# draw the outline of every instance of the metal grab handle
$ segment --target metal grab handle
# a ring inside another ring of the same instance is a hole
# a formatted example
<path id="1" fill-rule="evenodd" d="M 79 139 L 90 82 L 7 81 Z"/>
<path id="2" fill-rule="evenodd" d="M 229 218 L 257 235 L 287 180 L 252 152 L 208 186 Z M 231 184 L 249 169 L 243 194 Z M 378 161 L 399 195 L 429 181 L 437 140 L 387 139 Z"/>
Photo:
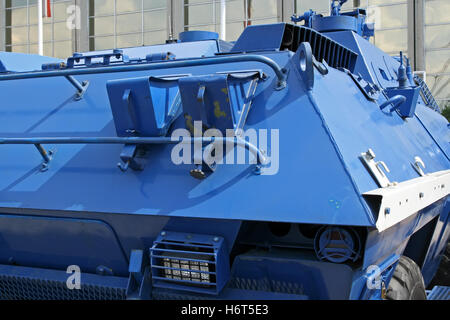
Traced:
<path id="1" fill-rule="evenodd" d="M 386 176 L 382 169 L 383 168 L 386 172 L 390 173 L 390 171 L 388 167 L 387 166 L 384 161 L 377 161 L 379 162 L 375 162 L 377 163 L 375 164 L 379 172 L 384 176 Z"/>
<path id="2" fill-rule="evenodd" d="M 32 144 L 36 145 L 45 144 L 129 144 L 133 145 L 146 144 L 176 144 L 180 143 L 187 144 L 192 144 L 196 142 L 207 143 L 219 142 L 226 143 L 232 143 L 245 148 L 254 155 L 259 165 L 267 165 L 269 162 L 263 151 L 261 150 L 251 143 L 239 137 L 194 137 L 188 138 L 184 137 L 177 139 L 169 137 L 54 137 L 52 138 L 0 138 L 0 145 L 9 145 Z"/>
<path id="3" fill-rule="evenodd" d="M 417 173 L 421 176 L 425 176 L 426 175 L 423 170 L 426 167 L 423 161 L 420 157 L 416 156 L 414 159 L 414 163 L 412 164 Z"/>
<path id="4" fill-rule="evenodd" d="M 287 71 L 279 66 L 275 61 L 265 56 L 250 54 L 244 54 L 240 55 L 222 56 L 206 58 L 200 58 L 185 60 L 172 60 L 163 62 L 159 62 L 136 64 L 115 66 L 84 68 L 44 71 L 26 72 L 12 73 L 4 75 L 0 75 L 0 81 L 39 78 L 63 76 L 95 74 L 104 73 L 127 72 L 153 70 L 174 68 L 198 66 L 239 62 L 258 62 L 266 64 L 273 69 L 278 79 L 277 89 L 282 89 L 286 87 Z"/>
<path id="5" fill-rule="evenodd" d="M 402 95 L 396 95 L 383 103 L 383 104 L 380 105 L 380 109 L 382 110 L 386 108 L 387 106 L 392 104 L 394 106 L 388 111 L 392 112 L 402 104 L 406 101 L 406 97 L 405 97 Z"/>

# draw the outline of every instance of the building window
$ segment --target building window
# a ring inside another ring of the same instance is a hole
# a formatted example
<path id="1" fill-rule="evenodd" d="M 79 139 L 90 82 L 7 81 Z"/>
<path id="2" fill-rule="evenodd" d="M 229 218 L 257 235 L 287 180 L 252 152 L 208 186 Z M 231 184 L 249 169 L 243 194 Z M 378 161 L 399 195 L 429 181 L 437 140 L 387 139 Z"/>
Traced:
<path id="1" fill-rule="evenodd" d="M 323 14 L 325 16 L 329 15 L 330 11 L 330 1 L 312 0 L 294 0 L 294 8 L 295 14 L 300 15 L 301 15 L 305 12 L 311 9 L 319 14 Z"/>
<path id="2" fill-rule="evenodd" d="M 391 55 L 399 55 L 400 50 L 407 55 L 408 43 L 408 32 L 407 1 L 391 0 L 368 0 L 366 3 L 366 8 L 368 16 L 368 22 L 375 22 L 375 35 L 371 41 L 382 50 Z"/>
<path id="3" fill-rule="evenodd" d="M 277 0 L 226 0 L 226 35 L 225 40 L 235 42 L 246 26 L 250 25 L 274 23 L 278 22 L 277 5 Z M 184 30 L 205 30 L 219 33 L 220 29 L 221 5 L 221 0 L 184 0 Z"/>
<path id="4" fill-rule="evenodd" d="M 90 0 L 89 5 L 89 24 L 90 50 L 98 50 L 131 47 L 164 43 L 167 38 L 167 0 Z"/>
<path id="5" fill-rule="evenodd" d="M 38 54 L 38 13 L 37 0 L 5 0 L 5 49 L 9 52 L 16 52 Z M 66 26 L 67 16 L 67 7 L 73 4 L 74 0 L 56 0 L 52 2 L 52 17 L 44 18 L 44 55 L 61 58 L 65 58 L 72 55 L 72 31 Z"/>
<path id="6" fill-rule="evenodd" d="M 449 37 L 450 31 L 450 17 L 448 13 L 450 10 L 450 1 L 446 0 L 427 0 L 425 3 L 425 64 L 427 75 L 427 83 L 439 104 L 443 107 L 450 107 L 450 41 Z"/>
<path id="7" fill-rule="evenodd" d="M 375 22 L 375 36 L 369 40 L 378 47 L 389 54 L 393 54 L 398 55 L 400 50 L 407 53 L 407 1 L 403 0 L 361 0 L 359 7 L 367 9 L 367 22 Z M 330 11 L 330 0 L 295 0 L 295 9 L 297 16 L 308 10 L 312 9 L 320 14 L 329 15 Z M 354 9 L 353 5 L 353 1 L 348 1 L 342 6 L 342 11 L 348 11 Z"/>

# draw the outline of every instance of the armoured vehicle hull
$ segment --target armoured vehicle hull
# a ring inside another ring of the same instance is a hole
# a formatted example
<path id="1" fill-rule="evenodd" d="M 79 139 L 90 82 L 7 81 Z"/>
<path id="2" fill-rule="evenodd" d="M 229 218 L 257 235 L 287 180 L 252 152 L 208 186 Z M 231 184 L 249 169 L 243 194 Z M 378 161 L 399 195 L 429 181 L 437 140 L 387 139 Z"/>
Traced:
<path id="1" fill-rule="evenodd" d="M 392 58 L 369 43 L 361 29 L 348 29 L 339 19 L 334 26 L 313 17 L 304 27 L 285 23 L 248 27 L 235 44 L 225 43 L 206 33 L 191 33 L 182 41 L 156 46 L 77 54 L 65 61 L 29 55 L 0 53 L 0 146 L 3 151 L 0 160 L 0 298 L 165 299 L 196 298 L 227 299 L 383 299 L 400 257 L 407 256 L 420 267 L 425 285 L 431 282 L 449 238 L 450 136 L 447 120 L 439 114 L 425 84 L 408 73 L 405 60 Z M 67 272 L 81 271 L 81 287 L 70 288 Z M 360 10 L 346 16 L 359 22 L 364 13 Z"/>

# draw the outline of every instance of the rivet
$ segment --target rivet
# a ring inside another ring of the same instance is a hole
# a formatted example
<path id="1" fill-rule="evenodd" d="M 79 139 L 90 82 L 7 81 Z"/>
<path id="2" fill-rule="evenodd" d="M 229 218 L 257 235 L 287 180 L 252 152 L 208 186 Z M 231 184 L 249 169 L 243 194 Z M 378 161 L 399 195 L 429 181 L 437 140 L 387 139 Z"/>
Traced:
<path id="1" fill-rule="evenodd" d="M 385 214 L 390 214 L 390 208 L 385 208 Z"/>
<path id="2" fill-rule="evenodd" d="M 254 174 L 257 175 L 261 175 L 262 173 L 262 167 L 260 165 L 256 165 L 254 169 Z"/>
<path id="3" fill-rule="evenodd" d="M 420 194 L 419 192 L 419 197 L 422 198 L 424 197 L 424 193 L 422 191 Z"/>

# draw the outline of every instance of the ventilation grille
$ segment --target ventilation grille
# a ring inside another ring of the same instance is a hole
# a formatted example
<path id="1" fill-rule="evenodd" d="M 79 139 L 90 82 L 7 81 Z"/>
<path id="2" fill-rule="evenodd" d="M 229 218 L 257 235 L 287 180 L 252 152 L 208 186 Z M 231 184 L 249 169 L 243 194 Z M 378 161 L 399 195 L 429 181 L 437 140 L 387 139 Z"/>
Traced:
<path id="1" fill-rule="evenodd" d="M 326 61 L 329 66 L 336 68 L 345 68 L 353 73 L 358 54 L 328 37 L 312 29 L 307 27 L 284 23 L 276 23 L 278 24 L 256 25 L 247 27 L 236 42 L 231 51 L 233 53 L 265 51 L 278 51 L 289 50 L 295 53 L 302 42 L 308 42 L 311 46 L 314 56 L 319 62 Z"/>
<path id="2" fill-rule="evenodd" d="M 311 46 L 314 57 L 319 61 L 325 60 L 330 67 L 339 68 L 344 68 L 353 71 L 358 54 L 354 52 L 331 39 L 312 29 L 304 27 L 287 24 L 283 38 L 282 45 L 280 49 L 283 50 L 287 49 L 296 52 L 301 42 L 308 42 Z"/>
<path id="3" fill-rule="evenodd" d="M 218 237 L 182 235 L 177 233 L 170 233 L 170 236 L 159 237 L 154 243 L 151 249 L 151 262 L 153 285 L 157 287 L 190 291 L 201 293 L 218 294 L 224 285 L 229 276 L 229 272 L 224 261 L 225 257 L 222 253 L 222 249 L 223 239 Z M 211 243 L 205 241 L 204 237 L 211 238 Z M 181 242 L 180 238 L 187 239 Z"/>
<path id="4" fill-rule="evenodd" d="M 101 286 L 97 285 L 82 284 L 80 290 L 70 290 L 64 281 L 52 280 L 42 280 L 33 278 L 8 275 L 0 275 L 0 300 L 124 300 L 126 297 L 125 288 Z"/>

